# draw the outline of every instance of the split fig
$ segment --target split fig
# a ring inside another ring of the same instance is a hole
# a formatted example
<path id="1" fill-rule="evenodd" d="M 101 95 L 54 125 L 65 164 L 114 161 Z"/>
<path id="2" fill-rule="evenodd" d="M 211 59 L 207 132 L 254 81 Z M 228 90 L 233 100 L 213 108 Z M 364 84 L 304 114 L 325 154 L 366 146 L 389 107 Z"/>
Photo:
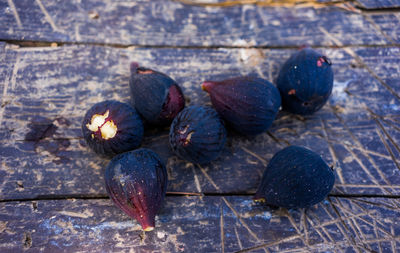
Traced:
<path id="1" fill-rule="evenodd" d="M 143 136 L 143 124 L 139 115 L 133 107 L 125 103 L 110 100 L 95 104 L 88 110 L 84 117 L 82 124 L 82 130 L 83 136 L 89 147 L 98 154 L 107 157 L 111 157 L 117 154 L 122 153 L 137 148 L 141 143 Z"/>

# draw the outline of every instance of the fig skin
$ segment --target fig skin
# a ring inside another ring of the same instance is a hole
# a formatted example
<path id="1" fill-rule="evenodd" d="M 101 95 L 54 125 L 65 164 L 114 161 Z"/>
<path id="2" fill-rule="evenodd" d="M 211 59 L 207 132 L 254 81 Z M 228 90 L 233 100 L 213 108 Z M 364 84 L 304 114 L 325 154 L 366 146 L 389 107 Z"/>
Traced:
<path id="1" fill-rule="evenodd" d="M 324 199 L 329 193 L 333 187 L 335 179 L 333 171 L 323 160 L 319 155 L 312 151 L 303 147 L 297 146 L 290 146 L 276 153 L 271 160 L 264 172 L 261 182 L 255 195 L 253 200 L 265 202 L 270 205 L 288 208 L 306 208 L 318 203 Z"/>
<path id="2" fill-rule="evenodd" d="M 327 101 L 332 91 L 333 85 L 333 73 L 330 60 L 326 57 L 310 48 L 305 48 L 295 53 L 285 62 L 280 71 L 277 81 L 277 86 L 281 94 L 283 111 L 285 110 L 295 114 L 306 115 L 312 114 L 322 108 Z"/>
<path id="3" fill-rule="evenodd" d="M 165 74 L 148 68 L 140 67 L 136 62 L 131 63 L 130 89 L 131 99 L 134 106 L 139 113 L 146 121 L 152 125 L 163 126 L 169 125 L 175 117 L 185 106 L 185 100 L 181 89 L 177 83 L 171 78 Z"/>
<path id="4" fill-rule="evenodd" d="M 93 105 L 85 114 L 82 124 L 82 133 L 86 142 L 91 149 L 99 155 L 109 158 L 117 154 L 125 152 L 136 148 L 140 146 L 143 136 L 144 129 L 142 121 L 136 110 L 128 104 L 112 100 L 107 100 Z M 88 129 L 92 127 L 96 128 L 93 119 L 94 115 L 98 115 L 104 122 L 100 128 L 99 126 L 97 131 L 93 130 Z M 103 136 L 102 131 L 108 126 L 115 127 L 116 132 L 112 133 L 108 136 Z"/>
<path id="5" fill-rule="evenodd" d="M 170 145 L 173 151 L 181 158 L 188 161 L 201 164 L 209 162 L 216 159 L 220 154 L 226 142 L 227 133 L 223 123 L 218 114 L 213 108 L 205 106 L 196 106 L 188 106 L 178 114 L 172 123 L 170 128 L 169 139 Z"/>
<path id="6" fill-rule="evenodd" d="M 109 163 L 105 171 L 105 181 L 107 193 L 113 201 L 115 205 L 132 218 L 137 220 L 145 231 L 150 231 L 154 229 L 155 225 L 155 217 L 161 206 L 166 194 L 168 180 L 166 168 L 164 164 L 156 153 L 148 149 L 141 148 L 136 150 L 127 152 L 116 156 Z"/>
<path id="7" fill-rule="evenodd" d="M 237 77 L 218 82 L 207 81 L 202 84 L 202 89 L 209 93 L 213 106 L 219 114 L 227 123 L 231 127 L 238 132 L 245 135 L 256 135 L 266 131 L 270 127 L 278 112 L 281 104 L 281 98 L 278 90 L 273 84 L 266 80 L 255 77 Z"/>

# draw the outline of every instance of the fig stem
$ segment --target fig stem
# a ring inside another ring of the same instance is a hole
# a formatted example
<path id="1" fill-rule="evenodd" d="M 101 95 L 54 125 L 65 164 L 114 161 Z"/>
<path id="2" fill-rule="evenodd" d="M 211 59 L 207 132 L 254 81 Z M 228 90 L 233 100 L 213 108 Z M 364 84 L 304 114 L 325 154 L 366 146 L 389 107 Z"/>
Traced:
<path id="1" fill-rule="evenodd" d="M 135 73 L 139 67 L 139 64 L 136 62 L 131 62 L 130 65 L 130 69 L 131 73 Z"/>
<path id="2" fill-rule="evenodd" d="M 142 229 L 147 232 L 154 230 L 154 227 L 150 226 Z"/>
<path id="3" fill-rule="evenodd" d="M 266 199 L 261 197 L 262 198 L 254 198 L 253 201 L 257 203 L 265 203 L 266 201 Z"/>
<path id="4" fill-rule="evenodd" d="M 209 81 L 205 81 L 201 86 L 202 90 L 208 92 L 209 92 L 209 90 L 213 84 L 213 82 Z"/>

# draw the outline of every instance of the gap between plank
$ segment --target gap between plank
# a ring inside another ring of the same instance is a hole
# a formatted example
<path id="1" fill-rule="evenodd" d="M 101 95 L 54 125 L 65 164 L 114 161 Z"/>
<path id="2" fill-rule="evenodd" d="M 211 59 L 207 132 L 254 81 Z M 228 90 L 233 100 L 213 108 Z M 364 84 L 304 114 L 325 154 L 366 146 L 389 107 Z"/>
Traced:
<path id="1" fill-rule="evenodd" d="M 26 202 L 31 201 L 54 200 L 64 200 L 71 199 L 90 200 L 109 199 L 108 195 L 104 194 L 66 194 L 62 195 L 50 194 L 48 195 L 39 195 L 35 197 L 29 198 L 20 198 L 0 199 L 0 203 L 3 202 Z M 206 196 L 211 197 L 216 197 L 249 196 L 253 196 L 255 193 L 211 193 L 205 192 L 201 193 L 189 192 L 167 192 L 166 197 L 176 197 L 195 196 L 202 197 Z M 329 194 L 328 197 L 343 198 L 379 198 L 396 199 L 400 199 L 400 195 L 393 195 L 371 194 Z"/>
<path id="2" fill-rule="evenodd" d="M 63 41 L 46 41 L 24 40 L 17 40 L 1 39 L 0 37 L 0 42 L 16 45 L 22 48 L 27 47 L 27 48 L 34 47 L 53 47 L 55 48 L 67 45 L 99 46 L 124 49 L 131 48 L 157 48 L 186 49 L 248 49 L 298 49 L 304 47 L 297 45 L 287 45 L 283 46 L 273 45 L 261 45 L 245 46 L 223 45 L 210 45 L 206 46 L 198 45 L 181 45 L 177 46 L 171 45 L 156 45 L 134 44 L 107 43 L 93 42 L 85 42 Z M 400 47 L 400 43 L 394 43 L 390 44 L 373 44 L 369 45 L 359 44 L 344 45 L 346 44 L 338 45 L 306 45 L 315 48 L 375 48 L 379 47 L 381 48 Z"/>

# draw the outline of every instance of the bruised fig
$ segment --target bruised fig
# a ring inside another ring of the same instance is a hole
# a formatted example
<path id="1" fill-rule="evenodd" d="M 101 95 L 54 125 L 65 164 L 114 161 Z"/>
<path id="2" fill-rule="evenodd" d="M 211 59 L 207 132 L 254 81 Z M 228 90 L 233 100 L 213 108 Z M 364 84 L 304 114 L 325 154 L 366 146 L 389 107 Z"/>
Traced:
<path id="1" fill-rule="evenodd" d="M 247 135 L 254 135 L 262 133 L 270 127 L 278 112 L 281 102 L 280 94 L 276 87 L 271 83 L 263 79 L 255 77 L 239 77 L 218 82 L 211 81 L 207 81 L 202 84 L 202 89 L 208 92 L 210 96 L 212 104 L 221 117 L 234 129 L 240 133 Z"/>
<path id="2" fill-rule="evenodd" d="M 226 130 L 222 121 L 215 110 L 210 107 L 200 106 L 190 106 L 181 111 L 176 117 L 172 123 L 169 135 L 169 140 L 172 150 L 181 158 L 194 163 L 207 163 L 217 158 L 220 154 L 226 142 Z"/>
<path id="3" fill-rule="evenodd" d="M 332 91 L 333 85 L 333 72 L 331 66 L 331 61 L 326 57 L 310 48 L 305 48 L 295 53 L 285 62 L 280 71 L 277 81 L 277 85 L 282 97 L 282 105 L 283 109 L 295 114 L 306 115 L 312 114 L 322 108 L 327 101 Z"/>
<path id="4" fill-rule="evenodd" d="M 148 68 L 140 67 L 137 63 L 133 62 L 131 65 L 130 88 L 132 101 L 134 106 L 147 122 L 153 125 L 165 126 L 171 123 L 174 118 L 185 106 L 185 101 L 181 89 L 175 81 L 165 74 Z"/>
<path id="5" fill-rule="evenodd" d="M 156 214 L 160 208 L 166 193 L 167 183 L 167 172 L 165 166 L 156 153 L 148 149 L 141 148 L 133 151 L 128 152 L 115 156 L 108 165 L 105 171 L 105 181 L 107 193 L 113 201 L 115 205 L 132 218 L 137 220 L 145 231 L 150 231 L 154 229 L 155 225 L 155 218 Z"/>
<path id="6" fill-rule="evenodd" d="M 84 117 L 82 124 L 82 130 L 83 136 L 89 147 L 97 153 L 97 154 L 108 157 L 131 150 L 139 146 L 143 137 L 143 124 L 141 118 L 133 107 L 125 103 L 110 100 L 95 104 L 89 109 Z"/>
<path id="7" fill-rule="evenodd" d="M 323 200 L 329 193 L 334 185 L 335 177 L 333 171 L 323 160 L 319 155 L 310 150 L 303 147 L 295 146 L 289 146 L 275 154 L 265 170 L 260 184 L 254 198 L 255 201 L 261 201 L 274 206 L 289 208 L 304 208 L 309 207 Z"/>

